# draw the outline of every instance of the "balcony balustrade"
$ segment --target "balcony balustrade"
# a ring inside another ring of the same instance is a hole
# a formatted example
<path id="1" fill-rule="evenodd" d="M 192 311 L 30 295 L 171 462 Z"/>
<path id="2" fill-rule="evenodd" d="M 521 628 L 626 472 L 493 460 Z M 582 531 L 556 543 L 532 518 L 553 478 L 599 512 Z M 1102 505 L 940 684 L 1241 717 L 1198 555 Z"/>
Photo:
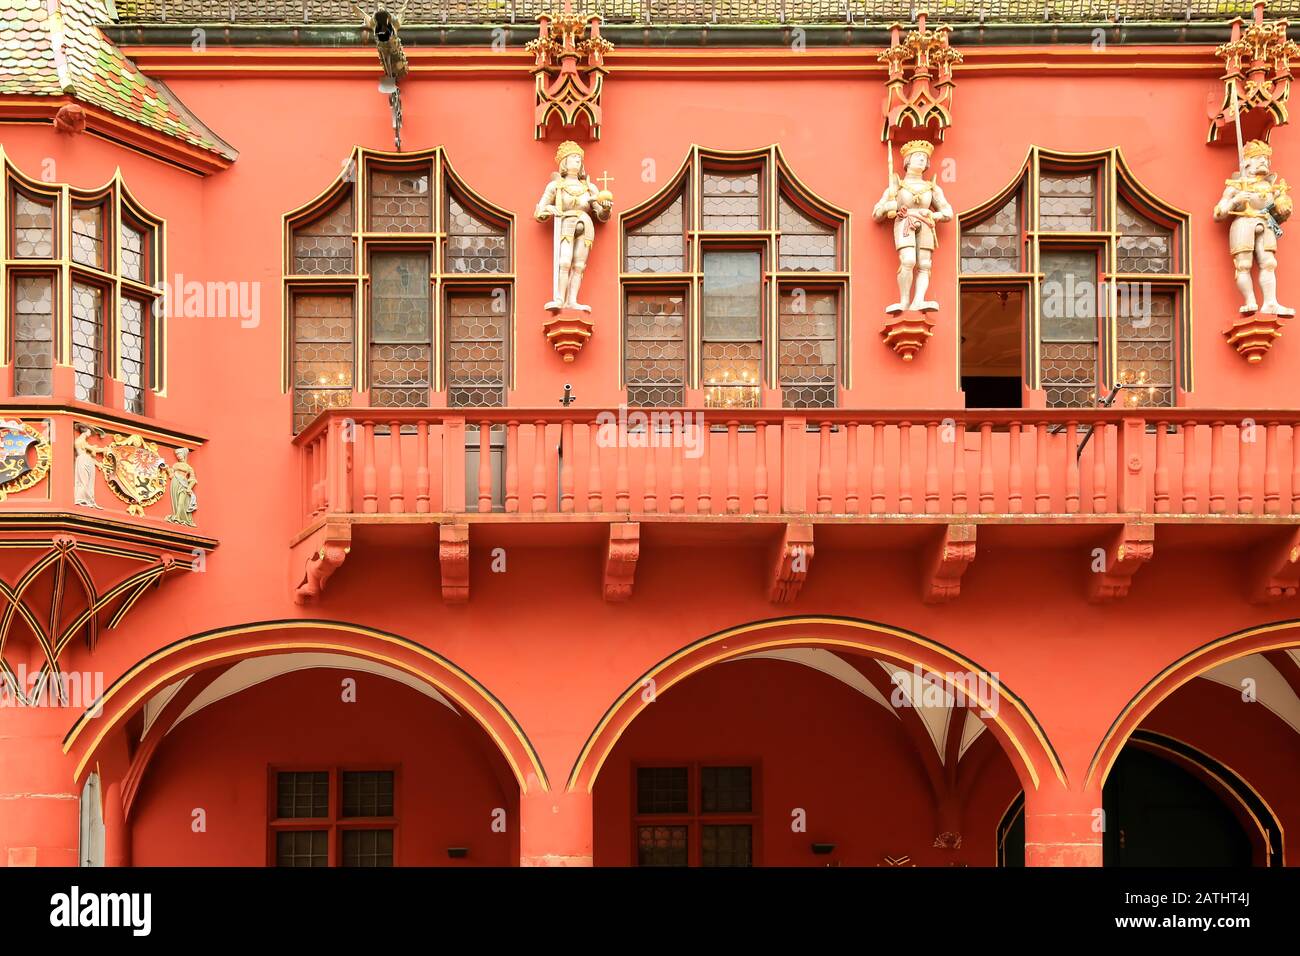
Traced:
<path id="1" fill-rule="evenodd" d="M 975 556 L 975 540 L 1006 543 L 1029 527 L 1056 529 L 1029 539 L 1039 546 L 1085 547 L 1091 557 L 1090 598 L 1101 601 L 1125 596 L 1134 573 L 1153 555 L 1156 527 L 1166 542 L 1249 551 L 1250 598 L 1263 602 L 1296 594 L 1300 564 L 1300 411 L 1113 408 L 1054 410 L 811 410 L 369 409 L 327 410 L 299 435 L 303 529 L 290 545 L 295 599 L 312 601 L 352 549 L 354 526 L 376 541 L 376 527 L 436 526 L 444 600 L 468 599 L 470 528 L 482 542 L 537 541 L 530 529 L 546 525 L 551 542 L 581 541 L 581 528 L 606 528 L 605 597 L 628 598 L 643 536 L 663 545 L 774 543 L 769 590 L 772 601 L 792 601 L 806 578 L 816 539 L 823 547 L 925 549 L 923 599 L 936 603 L 958 595 L 963 572 Z"/>
<path id="2" fill-rule="evenodd" d="M 336 409 L 324 413 L 296 438 L 302 466 L 304 520 L 327 515 L 498 515 L 525 520 L 561 515 L 573 517 L 736 520 L 761 516 L 815 516 L 818 520 L 885 521 L 914 517 L 1179 515 L 1215 519 L 1283 519 L 1300 513 L 1300 412 L 1184 409 L 806 411 L 718 409 L 605 411 L 508 408 L 476 411 L 431 409 Z"/>

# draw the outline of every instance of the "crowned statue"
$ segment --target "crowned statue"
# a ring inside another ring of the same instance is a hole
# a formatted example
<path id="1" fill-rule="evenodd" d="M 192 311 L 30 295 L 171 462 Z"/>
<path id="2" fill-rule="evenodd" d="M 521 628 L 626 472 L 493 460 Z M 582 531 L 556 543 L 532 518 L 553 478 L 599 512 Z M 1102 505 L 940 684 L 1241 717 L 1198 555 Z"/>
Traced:
<path id="1" fill-rule="evenodd" d="M 1243 314 L 1263 313 L 1285 317 L 1293 316 L 1296 310 L 1279 305 L 1276 287 L 1276 257 L 1277 239 L 1283 234 L 1279 224 L 1291 216 L 1292 204 L 1288 184 L 1270 169 L 1272 147 L 1260 140 L 1251 140 L 1241 150 L 1241 167 L 1234 178 L 1226 180 L 1226 189 L 1212 212 L 1216 221 L 1230 220 L 1229 242 L 1237 286 L 1245 302 L 1239 310 Z M 1256 263 L 1258 267 L 1258 282 L 1263 302 L 1257 305 L 1252 272 Z"/>
<path id="2" fill-rule="evenodd" d="M 579 303 L 578 296 L 582 278 L 594 239 L 594 220 L 607 221 L 612 211 L 613 195 L 606 189 L 598 189 L 588 176 L 584 164 L 584 150 L 574 141 L 564 141 L 557 150 L 555 159 L 558 169 L 547 186 L 535 210 L 535 218 L 540 222 L 554 221 L 553 282 L 552 299 L 545 305 L 548 310 L 568 309 L 590 313 L 590 307 Z"/>
<path id="3" fill-rule="evenodd" d="M 933 143 L 915 139 L 903 145 L 900 151 L 904 168 L 901 178 L 891 170 L 889 185 L 873 210 L 873 218 L 877 223 L 891 219 L 895 245 L 899 258 L 898 281 L 899 299 L 884 310 L 891 315 L 907 311 L 931 312 L 938 309 L 938 304 L 926 298 L 936 240 L 936 224 L 953 219 L 953 210 L 934 179 L 926 179 L 934 148 Z"/>

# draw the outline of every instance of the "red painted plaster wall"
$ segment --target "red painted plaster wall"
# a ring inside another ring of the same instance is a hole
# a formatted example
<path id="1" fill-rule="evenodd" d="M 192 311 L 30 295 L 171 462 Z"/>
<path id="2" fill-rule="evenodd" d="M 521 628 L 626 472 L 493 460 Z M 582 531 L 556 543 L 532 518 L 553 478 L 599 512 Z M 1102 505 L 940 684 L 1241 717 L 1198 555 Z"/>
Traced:
<path id="1" fill-rule="evenodd" d="M 218 702 L 185 720 L 165 739 L 148 772 L 132 816 L 135 865 L 265 865 L 267 861 L 268 767 L 378 769 L 396 767 L 397 861 L 400 865 L 511 865 L 517 856 L 517 793 L 502 788 L 509 774 L 480 731 L 466 719 L 407 687 L 374 675 L 318 668 L 281 676 Z M 356 703 L 341 701 L 341 681 L 345 676 L 357 678 Z M 497 807 L 507 810 L 507 832 L 492 832 L 492 813 Z M 206 810 L 207 832 L 191 831 L 192 811 Z M 469 847 L 466 860 L 448 860 L 447 847 Z"/>
<path id="2" fill-rule="evenodd" d="M 628 865 L 635 862 L 635 767 L 642 765 L 701 764 L 755 766 L 755 804 L 763 819 L 755 828 L 756 862 L 766 866 L 879 865 L 885 856 L 909 855 L 917 865 L 945 865 L 956 860 L 984 866 L 994 862 L 994 834 L 1000 809 L 990 819 L 987 805 L 962 818 L 963 848 L 954 852 L 933 848 L 937 817 L 933 794 L 915 750 L 899 719 L 851 687 L 800 664 L 763 659 L 724 663 L 691 678 L 662 695 L 628 730 L 603 768 L 595 789 L 595 864 Z M 810 850 L 813 841 L 837 844 L 832 856 L 814 856 Z M 794 832 L 792 823 L 795 809 L 805 810 L 807 832 Z M 1000 761 L 1015 782 L 1004 756 L 984 768 L 991 775 Z"/>

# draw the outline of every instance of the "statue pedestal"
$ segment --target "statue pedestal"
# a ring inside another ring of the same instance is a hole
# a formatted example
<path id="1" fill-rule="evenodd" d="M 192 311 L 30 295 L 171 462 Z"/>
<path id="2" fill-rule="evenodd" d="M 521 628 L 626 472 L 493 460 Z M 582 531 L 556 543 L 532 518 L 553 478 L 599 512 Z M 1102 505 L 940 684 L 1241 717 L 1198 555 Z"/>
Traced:
<path id="1" fill-rule="evenodd" d="M 589 317 L 590 313 L 578 310 L 561 308 L 548 310 L 553 317 L 542 325 L 543 332 L 550 344 L 566 363 L 572 363 L 594 332 L 594 324 Z"/>
<path id="2" fill-rule="evenodd" d="M 910 362 L 924 346 L 928 338 L 932 336 L 935 323 L 931 317 L 935 314 L 908 310 L 888 317 L 880 332 L 883 342 L 897 352 L 905 362 Z"/>
<path id="3" fill-rule="evenodd" d="M 1222 331 L 1227 342 L 1251 364 L 1259 364 L 1270 349 L 1276 339 L 1280 337 L 1282 324 L 1288 320 L 1280 315 L 1257 312 L 1249 315 L 1241 315 L 1232 319 Z"/>

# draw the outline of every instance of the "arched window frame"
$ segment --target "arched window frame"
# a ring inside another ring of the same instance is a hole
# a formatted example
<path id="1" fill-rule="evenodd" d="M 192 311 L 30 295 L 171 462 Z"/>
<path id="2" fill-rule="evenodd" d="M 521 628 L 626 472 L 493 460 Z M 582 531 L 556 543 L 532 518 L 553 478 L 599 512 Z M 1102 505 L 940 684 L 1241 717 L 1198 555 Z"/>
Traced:
<path id="1" fill-rule="evenodd" d="M 657 401 L 650 404 L 710 406 L 715 395 L 705 372 L 705 334 L 703 316 L 705 274 L 704 257 L 708 251 L 752 250 L 759 252 L 761 277 L 760 364 L 754 406 L 787 405 L 781 379 L 781 296 L 796 290 L 831 293 L 835 302 L 834 394 L 827 408 L 838 404 L 840 388 L 851 387 L 850 254 L 851 213 L 818 196 L 795 175 L 778 145 L 744 151 L 715 150 L 693 145 L 684 161 L 662 190 L 619 217 L 620 306 L 622 334 L 619 339 L 620 388 L 630 389 L 628 370 L 629 297 L 640 292 L 680 295 L 684 308 L 683 327 L 684 370 L 681 402 Z M 705 176 L 710 173 L 757 171 L 759 177 L 759 228 L 752 230 L 706 229 L 703 205 Z M 804 215 L 834 233 L 835 269 L 826 271 L 782 269 L 780 249 L 781 237 L 779 214 L 781 200 L 791 203 Z M 629 234 L 654 220 L 680 198 L 683 204 L 683 269 L 679 271 L 633 271 L 629 261 Z"/>
<path id="2" fill-rule="evenodd" d="M 1172 406 L 1182 405 L 1182 394 L 1192 390 L 1192 281 L 1190 273 L 1190 214 L 1160 199 L 1143 185 L 1131 171 L 1119 146 L 1095 152 L 1075 153 L 1052 151 L 1033 146 L 1019 171 L 1009 184 L 988 200 L 958 216 L 957 270 L 961 289 L 1008 290 L 1022 294 L 1024 304 L 1023 382 L 1030 392 L 1043 390 L 1042 288 L 1046 275 L 1042 267 L 1043 251 L 1091 249 L 1098 253 L 1098 278 L 1106 280 L 1104 294 L 1098 296 L 1097 404 L 1126 377 L 1119 354 L 1121 294 L 1131 294 L 1132 283 L 1150 282 L 1151 294 L 1169 295 L 1173 304 L 1172 331 L 1173 375 L 1169 386 Z M 1092 230 L 1042 230 L 1040 199 L 1043 173 L 1095 170 L 1099 200 Z M 1012 197 L 1017 197 L 1016 236 L 1020 264 L 1016 272 L 968 273 L 963 266 L 963 251 L 969 230 L 989 222 Z M 1121 198 L 1146 218 L 1170 230 L 1170 271 L 1158 273 L 1120 272 L 1119 265 L 1120 228 L 1117 208 Z M 1125 389 L 1115 404 L 1144 405 L 1139 391 Z"/>
<path id="3" fill-rule="evenodd" d="M 0 149 L 0 225 L 0 362 L 9 397 L 68 397 L 90 404 L 144 416 L 152 413 L 152 398 L 166 395 L 166 353 L 163 278 L 166 274 L 165 220 L 149 212 L 129 191 L 119 169 L 103 186 L 88 189 L 38 180 L 26 175 Z M 51 367 L 49 389 L 20 389 L 16 364 L 17 306 L 16 283 L 30 277 L 48 277 L 51 283 Z M 52 205 L 52 247 L 46 256 L 19 256 L 16 216 L 19 195 Z M 74 289 L 93 288 L 98 294 L 99 317 L 93 369 L 84 367 L 85 350 L 76 347 Z M 77 257 L 74 232 L 79 209 L 99 208 L 99 261 L 90 264 Z M 141 236 L 138 274 L 126 267 L 122 225 L 126 224 Z M 129 299 L 140 304 L 139 326 L 123 317 L 123 306 Z M 70 395 L 56 379 L 61 368 L 72 370 Z"/>
<path id="4" fill-rule="evenodd" d="M 514 317 L 514 215 L 477 194 L 456 172 L 442 147 L 405 154 L 356 147 L 332 184 L 310 202 L 283 215 L 282 390 L 294 394 L 295 433 L 316 415 L 298 412 L 298 392 L 310 390 L 295 383 L 295 307 L 298 296 L 316 294 L 349 298 L 351 335 L 347 350 L 351 386 L 339 388 L 339 407 L 376 405 L 371 394 L 370 345 L 373 333 L 371 261 L 374 253 L 399 252 L 427 255 L 429 263 L 430 369 L 426 400 L 420 406 L 474 405 L 457 401 L 456 388 L 449 388 L 448 304 L 454 296 L 481 295 L 503 303 L 503 381 L 491 404 L 504 406 L 509 389 L 514 387 L 515 322 Z M 416 232 L 373 229 L 369 199 L 374 173 L 429 170 L 431 229 Z M 457 271 L 450 261 L 449 203 L 453 197 L 467 211 L 504 232 L 504 257 L 499 271 Z M 342 202 L 350 208 L 351 228 L 346 237 L 352 260 L 349 271 L 310 274 L 298 271 L 295 253 L 296 232 L 332 214 Z"/>

